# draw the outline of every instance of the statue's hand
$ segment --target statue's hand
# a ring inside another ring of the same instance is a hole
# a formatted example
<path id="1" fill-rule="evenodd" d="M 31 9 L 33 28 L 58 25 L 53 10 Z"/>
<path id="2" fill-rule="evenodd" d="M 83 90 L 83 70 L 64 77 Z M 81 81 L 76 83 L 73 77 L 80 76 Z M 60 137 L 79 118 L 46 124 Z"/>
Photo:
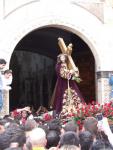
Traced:
<path id="1" fill-rule="evenodd" d="M 71 74 L 74 74 L 75 72 L 72 68 L 70 71 Z"/>
<path id="2" fill-rule="evenodd" d="M 74 76 L 73 75 L 72 80 L 74 80 L 78 83 L 79 83 L 83 80 L 79 77 Z"/>
<path id="3" fill-rule="evenodd" d="M 77 83 L 79 83 L 83 80 L 79 77 L 77 77 L 76 80 Z"/>

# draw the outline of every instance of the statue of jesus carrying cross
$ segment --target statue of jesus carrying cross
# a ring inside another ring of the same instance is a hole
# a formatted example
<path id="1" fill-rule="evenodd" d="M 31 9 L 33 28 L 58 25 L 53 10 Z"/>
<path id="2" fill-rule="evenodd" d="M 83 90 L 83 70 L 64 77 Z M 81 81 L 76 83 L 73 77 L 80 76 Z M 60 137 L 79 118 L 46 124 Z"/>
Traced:
<path id="1" fill-rule="evenodd" d="M 53 103 L 53 109 L 57 112 L 55 113 L 59 115 L 62 111 L 63 111 L 67 108 L 70 108 L 74 106 L 76 108 L 83 100 L 83 98 L 76 83 L 77 82 L 79 83 L 81 80 L 79 76 L 79 71 L 77 67 L 75 65 L 73 60 L 71 56 L 72 50 L 72 44 L 69 44 L 66 48 L 66 46 L 62 38 L 58 38 L 58 44 L 62 52 L 59 56 L 58 54 L 56 66 L 57 80 L 54 92 L 53 93 L 52 99 Z"/>

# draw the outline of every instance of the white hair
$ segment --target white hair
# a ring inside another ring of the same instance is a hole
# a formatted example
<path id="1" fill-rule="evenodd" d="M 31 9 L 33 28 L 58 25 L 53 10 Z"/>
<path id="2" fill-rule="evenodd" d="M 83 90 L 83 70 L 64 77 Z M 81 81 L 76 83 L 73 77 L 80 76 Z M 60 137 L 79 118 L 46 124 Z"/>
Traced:
<path id="1" fill-rule="evenodd" d="M 39 127 L 35 128 L 31 131 L 29 136 L 31 144 L 33 145 L 31 146 L 45 146 L 46 144 L 47 139 L 46 141 L 46 135 L 45 131 L 41 128 L 37 128 Z"/>

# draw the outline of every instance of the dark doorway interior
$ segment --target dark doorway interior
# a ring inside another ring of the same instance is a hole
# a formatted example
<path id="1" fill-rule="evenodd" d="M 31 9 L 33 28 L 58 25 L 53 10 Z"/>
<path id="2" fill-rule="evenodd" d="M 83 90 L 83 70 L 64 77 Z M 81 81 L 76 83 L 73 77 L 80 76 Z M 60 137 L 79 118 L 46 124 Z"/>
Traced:
<path id="1" fill-rule="evenodd" d="M 62 37 L 68 46 L 69 43 L 73 43 L 73 51 L 72 56 L 75 63 L 78 67 L 80 72 L 80 75 L 83 81 L 78 85 L 80 90 L 82 93 L 87 103 L 91 101 L 91 100 L 95 100 L 95 61 L 93 55 L 91 51 L 87 45 L 81 38 L 74 34 L 65 30 L 64 30 L 57 28 L 50 27 L 46 27 L 46 28 L 39 29 L 32 32 L 25 36 L 16 46 L 11 58 L 10 64 L 10 68 L 11 68 L 13 72 L 13 76 L 12 89 L 10 92 L 10 110 L 14 109 L 18 107 L 23 107 L 28 105 L 33 106 L 36 110 L 41 105 L 42 105 L 47 108 L 49 108 L 48 104 L 52 94 L 55 84 L 56 81 L 55 66 L 57 56 L 60 52 L 60 48 L 58 46 L 58 40 L 57 42 L 58 37 Z"/>

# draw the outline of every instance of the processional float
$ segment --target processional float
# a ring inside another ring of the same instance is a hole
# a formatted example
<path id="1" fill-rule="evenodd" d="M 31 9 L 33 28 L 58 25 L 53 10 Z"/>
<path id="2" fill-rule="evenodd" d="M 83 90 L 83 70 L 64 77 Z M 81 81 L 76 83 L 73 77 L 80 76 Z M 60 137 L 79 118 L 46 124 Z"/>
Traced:
<path id="1" fill-rule="evenodd" d="M 67 62 L 67 66 L 69 70 L 74 70 L 75 74 L 79 83 L 81 80 L 79 77 L 79 72 L 78 68 L 75 64 L 71 56 L 72 52 L 72 48 L 73 46 L 71 42 L 67 47 L 66 45 L 63 39 L 64 38 L 59 37 L 58 40 L 58 44 L 61 50 L 62 54 L 66 54 L 68 58 Z M 67 79 L 68 83 L 67 86 L 68 84 L 67 90 L 68 88 L 68 96 L 67 105 L 70 105 L 72 97 L 71 90 L 69 84 L 69 79 L 68 81 Z M 54 102 L 54 96 L 56 88 L 56 87 L 55 85 L 55 89 L 54 89 L 52 97 L 50 103 L 50 107 L 52 107 Z M 56 84 L 57 86 L 57 83 Z"/>

